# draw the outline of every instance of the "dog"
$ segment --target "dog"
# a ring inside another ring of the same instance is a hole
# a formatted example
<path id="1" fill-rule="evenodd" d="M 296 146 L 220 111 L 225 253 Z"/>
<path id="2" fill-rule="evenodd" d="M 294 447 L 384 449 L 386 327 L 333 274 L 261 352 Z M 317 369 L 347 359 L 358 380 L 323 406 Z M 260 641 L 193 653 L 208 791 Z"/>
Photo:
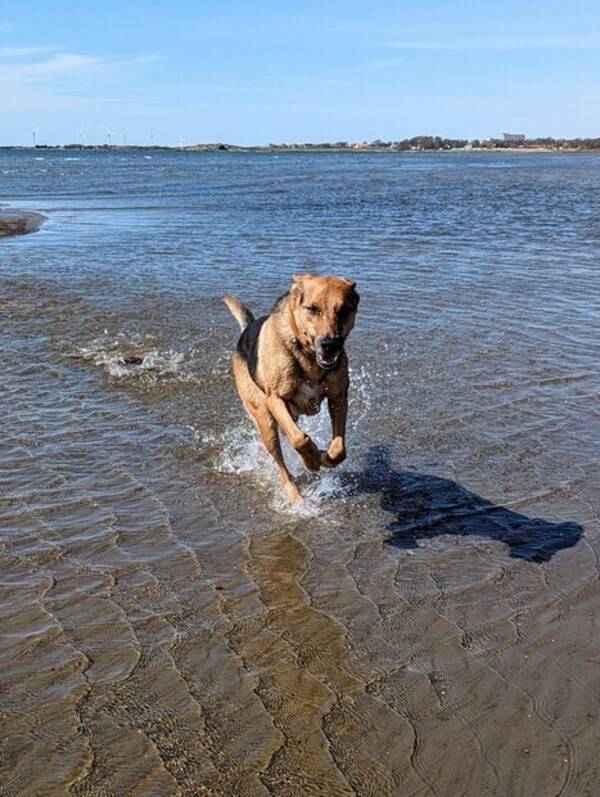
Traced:
<path id="1" fill-rule="evenodd" d="M 243 405 L 255 424 L 266 448 L 275 461 L 286 496 L 293 503 L 301 500 L 300 492 L 286 465 L 281 449 L 279 435 L 279 427 L 310 471 L 317 471 L 322 467 L 335 467 L 346 459 L 345 437 L 349 381 L 347 356 L 343 346 L 353 327 L 360 298 L 354 282 L 343 278 L 294 274 L 291 289 L 277 300 L 270 314 L 256 319 L 249 309 L 232 296 L 225 294 L 223 301 L 238 322 L 242 331 L 233 355 L 233 371 L 237 390 Z M 299 416 L 317 414 L 326 397 L 332 428 L 332 439 L 326 451 L 320 450 L 311 438 L 298 427 Z"/>

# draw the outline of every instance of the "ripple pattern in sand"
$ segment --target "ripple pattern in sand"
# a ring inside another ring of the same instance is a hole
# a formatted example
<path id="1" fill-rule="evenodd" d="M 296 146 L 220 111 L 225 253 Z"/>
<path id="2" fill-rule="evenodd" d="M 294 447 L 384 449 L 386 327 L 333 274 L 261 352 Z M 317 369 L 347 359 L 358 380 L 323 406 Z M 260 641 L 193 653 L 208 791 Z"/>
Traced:
<path id="1" fill-rule="evenodd" d="M 7 432 L 1 444 L 2 592 L 2 783 L 6 795 L 114 794 L 331 795 L 463 794 L 592 794 L 589 764 L 597 743 L 598 682 L 576 642 L 583 628 L 588 662 L 599 656 L 595 610 L 598 574 L 594 535 L 547 563 L 509 558 L 484 543 L 398 550 L 380 535 L 358 533 L 342 522 L 280 515 L 272 530 L 261 516 L 249 523 L 242 506 L 225 514 L 210 483 L 217 477 L 191 454 L 173 459 L 180 437 L 132 397 L 98 391 L 98 375 L 51 362 L 37 340 L 23 338 L 18 357 L 3 355 L 2 411 Z M 597 529 L 593 501 L 581 497 L 581 521 Z M 350 502 L 356 481 L 346 488 Z"/>

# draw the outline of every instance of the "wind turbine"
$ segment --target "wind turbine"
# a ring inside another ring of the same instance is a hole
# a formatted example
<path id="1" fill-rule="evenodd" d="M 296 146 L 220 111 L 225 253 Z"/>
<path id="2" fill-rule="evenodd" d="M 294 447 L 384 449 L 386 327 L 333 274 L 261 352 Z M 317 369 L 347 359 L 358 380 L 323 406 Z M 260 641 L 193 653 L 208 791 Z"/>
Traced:
<path id="1" fill-rule="evenodd" d="M 33 129 L 32 133 L 33 143 L 33 144 L 34 149 L 37 145 L 37 133 L 39 132 L 40 128 L 38 127 Z"/>
<path id="2" fill-rule="evenodd" d="M 123 128 L 122 132 L 122 136 L 123 146 L 126 146 L 127 142 L 127 134 L 125 130 Z"/>
<path id="3" fill-rule="evenodd" d="M 83 125 L 80 129 L 79 134 L 80 143 L 81 147 L 85 147 L 86 145 L 86 141 L 85 128 Z"/>
<path id="4" fill-rule="evenodd" d="M 111 147 L 112 145 L 112 137 L 115 133 L 109 129 L 107 128 L 106 134 L 108 146 Z"/>
<path id="5" fill-rule="evenodd" d="M 181 135 L 179 138 L 179 146 L 182 151 L 184 147 L 184 139 Z"/>
<path id="6" fill-rule="evenodd" d="M 152 128 L 150 131 L 150 146 L 153 147 L 154 147 L 154 132 Z"/>

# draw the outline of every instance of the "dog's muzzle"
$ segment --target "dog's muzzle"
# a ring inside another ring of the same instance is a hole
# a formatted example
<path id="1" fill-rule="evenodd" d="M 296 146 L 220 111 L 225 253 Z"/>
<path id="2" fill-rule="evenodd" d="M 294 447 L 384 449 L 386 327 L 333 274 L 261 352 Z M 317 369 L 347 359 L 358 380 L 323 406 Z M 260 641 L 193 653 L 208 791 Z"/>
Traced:
<path id="1" fill-rule="evenodd" d="M 317 364 L 322 368 L 328 370 L 334 368 L 338 361 L 343 349 L 344 340 L 340 337 L 326 336 L 316 341 L 315 349 Z"/>

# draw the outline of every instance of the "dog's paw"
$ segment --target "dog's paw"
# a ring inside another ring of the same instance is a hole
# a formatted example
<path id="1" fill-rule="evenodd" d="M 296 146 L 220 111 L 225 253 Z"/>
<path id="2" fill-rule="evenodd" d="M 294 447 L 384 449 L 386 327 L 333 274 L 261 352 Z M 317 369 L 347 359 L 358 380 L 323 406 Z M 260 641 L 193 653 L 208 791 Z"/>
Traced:
<path id="1" fill-rule="evenodd" d="M 327 452 L 322 452 L 321 463 L 323 467 L 333 468 L 342 463 L 346 457 L 346 452 L 344 442 L 341 437 L 337 437 L 332 440 Z"/>
<path id="2" fill-rule="evenodd" d="M 306 440 L 304 442 L 297 450 L 307 468 L 312 471 L 318 471 L 321 466 L 323 452 L 319 449 L 311 438 L 307 436 Z"/>
<path id="3" fill-rule="evenodd" d="M 283 487 L 285 492 L 288 500 L 291 504 L 297 504 L 302 501 L 302 497 L 295 483 L 291 481 L 283 483 Z"/>

